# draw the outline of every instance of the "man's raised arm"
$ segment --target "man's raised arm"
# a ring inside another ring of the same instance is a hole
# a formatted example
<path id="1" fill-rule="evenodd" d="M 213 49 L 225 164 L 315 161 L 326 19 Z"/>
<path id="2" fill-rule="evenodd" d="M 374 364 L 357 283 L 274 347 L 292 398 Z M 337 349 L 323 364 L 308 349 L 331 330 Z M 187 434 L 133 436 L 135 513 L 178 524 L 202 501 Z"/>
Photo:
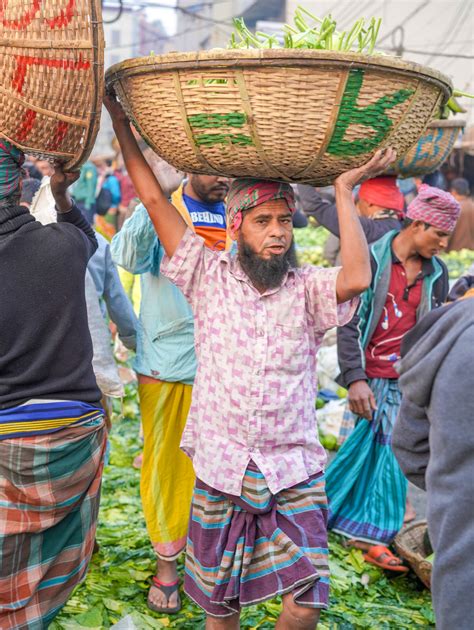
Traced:
<path id="1" fill-rule="evenodd" d="M 129 121 L 121 106 L 114 96 L 109 95 L 104 98 L 104 104 L 110 114 L 113 124 L 113 128 L 121 148 L 126 168 L 131 178 L 138 197 L 147 210 L 159 238 L 168 256 L 172 257 L 186 230 L 186 224 L 178 211 L 168 200 L 152 170 L 145 159 L 132 132 Z"/>
<path id="2" fill-rule="evenodd" d="M 367 242 L 359 220 L 353 199 L 353 188 L 366 179 L 370 179 L 385 171 L 395 159 L 396 155 L 392 149 L 378 150 L 371 160 L 361 167 L 345 172 L 335 180 L 336 203 L 340 234 L 342 268 L 338 276 L 336 288 L 338 303 L 344 302 L 360 294 L 369 286 L 371 278 L 371 269 Z"/>

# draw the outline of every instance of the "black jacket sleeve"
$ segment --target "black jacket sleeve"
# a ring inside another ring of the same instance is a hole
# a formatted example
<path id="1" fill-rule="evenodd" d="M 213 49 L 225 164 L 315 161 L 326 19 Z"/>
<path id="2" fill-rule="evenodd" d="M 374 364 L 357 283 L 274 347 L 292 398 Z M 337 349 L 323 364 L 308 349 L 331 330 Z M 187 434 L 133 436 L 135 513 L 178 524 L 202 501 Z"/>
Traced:
<path id="1" fill-rule="evenodd" d="M 71 209 L 68 213 L 57 213 L 57 220 L 59 224 L 68 224 L 78 228 L 80 238 L 86 249 L 86 257 L 88 261 L 91 258 L 97 249 L 98 245 L 93 228 L 90 225 L 74 202 Z"/>
<path id="2" fill-rule="evenodd" d="M 337 350 L 340 373 L 336 380 L 343 387 L 348 388 L 352 382 L 360 380 L 369 380 L 363 367 L 363 357 L 364 351 L 360 343 L 359 322 L 359 317 L 357 311 L 351 321 L 344 326 L 337 329 Z"/>
<path id="3" fill-rule="evenodd" d="M 445 263 L 441 259 L 437 258 L 437 262 L 442 266 L 443 270 L 442 274 L 435 283 L 433 288 L 432 303 L 432 308 L 436 308 L 440 306 L 446 302 L 448 298 L 449 290 L 449 275 L 447 267 Z"/>
<path id="4" fill-rule="evenodd" d="M 323 198 L 314 187 L 305 185 L 298 185 L 298 189 L 301 205 L 306 215 L 314 217 L 318 223 L 327 229 L 333 234 L 339 237 L 340 233 L 336 205 Z M 360 222 L 368 243 L 374 242 L 390 231 L 395 229 L 399 230 L 401 226 L 400 222 L 396 219 L 379 219 L 375 220 L 364 217 L 359 217 Z"/>
<path id="5" fill-rule="evenodd" d="M 360 380 L 368 380 L 364 367 L 364 350 L 361 343 L 359 327 L 360 318 L 359 317 L 359 306 L 351 321 L 344 326 L 337 329 L 337 348 L 340 373 L 336 380 L 343 387 L 348 388 L 351 383 Z M 371 255 L 370 259 L 371 263 L 372 283 L 376 270 L 376 264 L 374 259 Z"/>

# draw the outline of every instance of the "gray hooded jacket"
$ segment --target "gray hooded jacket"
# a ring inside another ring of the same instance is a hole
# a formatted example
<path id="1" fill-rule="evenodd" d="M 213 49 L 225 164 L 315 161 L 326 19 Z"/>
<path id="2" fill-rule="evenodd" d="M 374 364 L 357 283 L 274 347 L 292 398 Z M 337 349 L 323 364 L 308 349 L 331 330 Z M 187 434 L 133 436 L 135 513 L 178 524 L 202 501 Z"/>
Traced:
<path id="1" fill-rule="evenodd" d="M 474 542 L 474 298 L 467 298 L 430 312 L 406 337 L 402 349 L 399 384 L 402 392 L 402 403 L 392 438 L 392 448 L 405 475 L 416 485 L 427 490 L 427 513 L 430 538 L 436 554 L 432 582 L 433 599 L 438 630 L 471 630 L 473 611 L 472 586 L 474 582 L 474 563 L 472 559 Z"/>

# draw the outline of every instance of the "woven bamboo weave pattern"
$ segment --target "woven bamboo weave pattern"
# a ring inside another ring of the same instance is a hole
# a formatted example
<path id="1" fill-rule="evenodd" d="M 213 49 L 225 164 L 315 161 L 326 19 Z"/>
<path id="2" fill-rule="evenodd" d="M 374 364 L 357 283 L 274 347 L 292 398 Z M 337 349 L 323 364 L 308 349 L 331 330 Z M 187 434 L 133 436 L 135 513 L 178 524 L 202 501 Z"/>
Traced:
<path id="1" fill-rule="evenodd" d="M 436 120 L 431 122 L 420 139 L 408 152 L 403 159 L 398 162 L 392 171 L 401 177 L 422 176 L 431 173 L 439 168 L 446 160 L 449 156 L 459 135 L 465 126 L 465 121 L 453 119 L 451 120 Z"/>
<path id="2" fill-rule="evenodd" d="M 430 588 L 432 568 L 432 564 L 425 560 L 426 555 L 424 547 L 424 538 L 427 528 L 427 521 L 419 521 L 404 528 L 396 537 L 394 543 L 395 548 L 398 554 L 408 562 L 414 571 L 427 588 Z"/>
<path id="3" fill-rule="evenodd" d="M 177 168 L 189 172 L 260 177 L 321 185 L 331 183 L 342 171 L 364 164 L 378 147 L 393 146 L 401 157 L 418 141 L 428 123 L 451 92 L 450 80 L 433 70 L 388 56 L 368 56 L 309 50 L 280 50 L 219 50 L 196 53 L 174 53 L 126 61 L 111 68 L 106 75 L 106 83 L 115 89 L 128 114 L 141 134 L 158 154 Z"/>
<path id="4" fill-rule="evenodd" d="M 68 168 L 76 167 L 86 160 L 95 140 L 98 130 L 103 89 L 103 53 L 104 45 L 100 0 L 1 0 L 0 5 L 0 134 L 27 152 L 67 163 Z"/>

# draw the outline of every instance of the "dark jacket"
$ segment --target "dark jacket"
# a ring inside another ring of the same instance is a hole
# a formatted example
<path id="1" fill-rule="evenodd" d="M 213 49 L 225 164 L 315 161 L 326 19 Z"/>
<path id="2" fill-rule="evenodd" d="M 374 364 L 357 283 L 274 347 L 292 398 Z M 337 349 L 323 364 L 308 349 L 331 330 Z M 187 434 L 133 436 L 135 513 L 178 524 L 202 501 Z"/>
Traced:
<path id="1" fill-rule="evenodd" d="M 101 394 L 97 386 L 92 366 L 93 349 L 88 324 L 84 285 L 87 263 L 98 247 L 93 230 L 75 205 L 70 212 L 58 215 L 58 223 L 43 226 L 23 207 L 0 208 L 0 409 L 13 407 L 32 399 L 75 400 L 95 404 L 100 401 Z"/>
<path id="2" fill-rule="evenodd" d="M 338 237 L 340 236 L 337 210 L 335 204 L 323 198 L 314 187 L 305 185 L 297 185 L 301 205 L 306 215 L 314 217 L 319 224 L 327 229 L 333 234 Z M 365 217 L 359 217 L 360 222 L 366 237 L 368 243 L 372 243 L 380 238 L 389 231 L 402 229 L 401 222 L 397 219 L 393 218 L 379 219 L 373 219 Z"/>
<path id="3" fill-rule="evenodd" d="M 383 311 L 389 287 L 393 258 L 392 241 L 399 232 L 395 230 L 386 234 L 370 246 L 372 274 L 371 286 L 362 294 L 358 308 L 351 322 L 337 331 L 339 368 L 341 372 L 337 381 L 346 388 L 354 381 L 368 379 L 365 370 L 365 351 L 374 333 Z M 426 313 L 439 306 L 446 300 L 449 288 L 448 272 L 444 263 L 439 259 L 435 257 L 424 261 L 423 267 L 423 281 L 421 301 L 417 313 L 417 319 L 421 319 Z"/>
<path id="4" fill-rule="evenodd" d="M 402 394 L 402 402 L 392 438 L 392 448 L 403 472 L 410 481 L 419 487 L 427 490 L 427 515 L 430 538 L 436 554 L 432 579 L 432 592 L 438 630 L 470 630 L 472 626 L 472 585 L 474 581 L 474 565 L 471 552 L 474 547 L 474 529 L 472 525 L 474 514 L 474 408 L 473 400 L 474 376 L 472 365 L 474 350 L 474 298 L 470 297 L 440 308 L 426 316 L 404 337 L 399 382 Z"/>

